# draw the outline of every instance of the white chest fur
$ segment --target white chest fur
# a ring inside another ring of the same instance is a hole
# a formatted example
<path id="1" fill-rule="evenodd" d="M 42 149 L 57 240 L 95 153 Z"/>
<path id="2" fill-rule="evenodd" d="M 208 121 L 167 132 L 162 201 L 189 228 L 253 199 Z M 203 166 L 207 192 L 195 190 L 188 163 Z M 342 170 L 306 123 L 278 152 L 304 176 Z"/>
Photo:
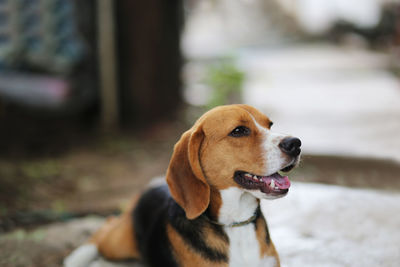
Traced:
<path id="1" fill-rule="evenodd" d="M 253 224 L 243 226 L 237 227 L 226 227 L 225 231 L 229 237 L 230 245 L 229 266 L 234 267 L 252 266 L 259 267 L 276 267 L 276 261 L 274 257 L 260 257 L 260 249 L 259 245 L 254 228 Z"/>
<path id="2" fill-rule="evenodd" d="M 229 266 L 236 267 L 250 266 L 259 267 L 272 267 L 276 266 L 276 261 L 274 257 L 261 257 L 260 252 L 260 246 L 258 242 L 254 225 L 252 223 L 247 225 L 236 227 L 224 227 L 229 239 L 230 248 L 229 259 Z M 258 205 L 256 198 L 238 188 L 228 188 L 230 189 L 221 190 L 222 205 L 219 212 L 219 222 L 226 224 L 230 224 L 234 222 L 243 221 L 251 217 L 256 209 Z"/>

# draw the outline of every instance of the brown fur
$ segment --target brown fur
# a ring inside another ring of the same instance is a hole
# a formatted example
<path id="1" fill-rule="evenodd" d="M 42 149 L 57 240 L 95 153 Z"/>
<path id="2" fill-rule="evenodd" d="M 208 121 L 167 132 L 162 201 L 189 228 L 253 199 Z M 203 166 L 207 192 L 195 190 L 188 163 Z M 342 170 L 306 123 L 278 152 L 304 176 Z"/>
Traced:
<path id="1" fill-rule="evenodd" d="M 170 188 L 172 196 L 185 211 L 189 220 L 195 218 L 205 211 L 209 204 L 210 198 L 210 185 L 218 191 L 230 187 L 239 187 L 232 179 L 233 172 L 240 169 L 253 173 L 262 174 L 265 167 L 265 160 L 262 156 L 261 145 L 263 137 L 254 122 L 253 118 L 262 126 L 269 127 L 270 119 L 255 109 L 246 105 L 237 105 L 235 106 L 224 106 L 216 108 L 204 114 L 191 129 L 184 133 L 175 147 L 167 174 L 167 182 Z M 246 126 L 252 130 L 252 138 L 231 138 L 227 135 L 238 125 Z"/>
<path id="2" fill-rule="evenodd" d="M 170 189 L 171 194 L 175 200 L 185 211 L 188 219 L 194 219 L 204 212 L 208 208 L 210 197 L 210 188 L 203 174 L 199 159 L 199 150 L 204 137 L 204 135 L 201 128 L 195 126 L 191 129 L 183 134 L 179 142 L 175 145 L 174 152 L 172 156 L 167 173 L 166 179 Z"/>
<path id="3" fill-rule="evenodd" d="M 185 242 L 179 234 L 169 225 L 167 225 L 167 234 L 172 245 L 174 255 L 178 262 L 182 266 L 200 267 L 209 266 L 224 267 L 229 266 L 224 263 L 216 264 L 215 262 L 211 262 L 205 259 L 199 254 L 191 249 Z M 214 238 L 208 238 L 213 241 L 210 245 L 216 247 L 226 250 L 228 244 L 220 243 Z M 210 230 L 207 230 L 208 234 L 210 234 Z"/>
<path id="4" fill-rule="evenodd" d="M 90 241 L 91 242 L 96 244 L 101 254 L 106 258 L 112 260 L 129 259 L 131 258 L 140 259 L 135 238 L 134 239 L 133 228 L 134 227 L 131 216 L 127 213 L 126 213 L 118 217 L 112 217 L 108 218 L 106 223 L 93 235 Z"/>
<path id="5" fill-rule="evenodd" d="M 219 110 L 213 110 L 204 120 L 203 125 L 203 129 L 207 137 L 202 147 L 201 156 L 201 164 L 206 177 L 209 179 L 210 184 L 220 190 L 230 187 L 239 187 L 232 179 L 233 172 L 240 169 L 253 173 L 262 174 L 265 167 L 260 144 L 264 140 L 253 120 L 252 115 L 260 124 L 268 121 L 269 125 L 269 119 L 257 111 L 243 112 L 244 106 L 240 105 L 233 109 L 227 109 L 223 107 Z M 238 138 L 231 138 L 227 135 L 238 125 L 247 126 L 252 132 L 252 137 Z"/>
<path id="6" fill-rule="evenodd" d="M 256 224 L 256 234 L 260 247 L 260 255 L 261 257 L 268 256 L 274 256 L 277 261 L 277 266 L 280 266 L 279 256 L 272 241 L 268 244 L 267 242 L 264 242 L 268 239 L 270 239 L 269 234 L 267 231 L 267 226 L 265 220 L 264 221 L 261 217 L 257 219 Z"/>
<path id="7" fill-rule="evenodd" d="M 211 189 L 210 199 L 209 214 L 209 215 L 212 219 L 216 220 L 217 217 L 218 219 L 219 211 L 219 210 L 222 204 L 222 200 L 221 197 L 220 192 L 213 187 Z"/>

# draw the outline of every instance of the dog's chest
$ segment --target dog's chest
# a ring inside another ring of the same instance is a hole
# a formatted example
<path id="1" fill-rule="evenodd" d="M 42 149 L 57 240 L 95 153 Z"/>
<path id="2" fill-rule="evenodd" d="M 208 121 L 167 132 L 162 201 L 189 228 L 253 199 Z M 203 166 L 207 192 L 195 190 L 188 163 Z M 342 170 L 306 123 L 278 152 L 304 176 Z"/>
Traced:
<path id="1" fill-rule="evenodd" d="M 272 267 L 276 266 L 276 261 L 274 257 L 265 257 L 261 258 L 260 251 L 260 245 L 255 232 L 254 224 L 244 225 L 246 226 L 234 227 L 226 227 L 225 230 L 228 236 L 230 245 L 229 252 L 229 267 L 249 266 L 262 267 Z"/>
<path id="2" fill-rule="evenodd" d="M 223 227 L 229 239 L 229 266 L 238 267 L 248 266 L 261 267 L 271 267 L 276 266 L 276 261 L 274 257 L 264 256 L 262 258 L 261 253 L 260 244 L 256 235 L 256 231 L 254 223 L 249 223 L 249 224 L 236 227 Z M 258 206 L 257 200 L 249 194 L 245 193 L 237 188 L 228 188 L 230 189 L 221 190 L 220 192 L 222 200 L 222 204 L 219 211 L 219 217 L 220 223 L 229 224 L 236 221 L 237 222 L 244 221 L 253 215 Z"/>

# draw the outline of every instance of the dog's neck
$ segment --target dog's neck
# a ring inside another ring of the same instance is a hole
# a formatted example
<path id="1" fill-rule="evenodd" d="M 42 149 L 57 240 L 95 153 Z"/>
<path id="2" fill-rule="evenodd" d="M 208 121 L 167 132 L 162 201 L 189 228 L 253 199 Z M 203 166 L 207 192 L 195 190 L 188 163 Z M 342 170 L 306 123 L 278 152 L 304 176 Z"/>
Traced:
<path id="1" fill-rule="evenodd" d="M 249 193 L 245 192 L 238 188 L 232 187 L 227 189 L 216 191 L 211 192 L 210 211 L 212 214 L 214 219 L 218 222 L 225 225 L 229 225 L 235 223 L 248 220 L 250 218 L 254 215 L 259 205 L 259 200 Z"/>

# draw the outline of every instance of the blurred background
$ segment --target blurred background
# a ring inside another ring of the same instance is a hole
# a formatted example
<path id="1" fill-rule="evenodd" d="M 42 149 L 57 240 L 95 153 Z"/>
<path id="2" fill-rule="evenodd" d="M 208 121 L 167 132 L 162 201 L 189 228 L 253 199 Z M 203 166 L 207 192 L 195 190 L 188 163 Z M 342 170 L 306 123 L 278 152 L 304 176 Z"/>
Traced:
<path id="1" fill-rule="evenodd" d="M 203 112 L 217 105 L 243 103 L 255 106 L 270 117 L 276 131 L 293 134 L 303 141 L 303 161 L 290 177 L 294 182 L 293 198 L 279 204 L 284 213 L 272 210 L 271 231 L 285 266 L 398 266 L 400 262 L 399 242 L 400 204 L 400 0 L 236 0 L 155 0 L 141 1 L 119 0 L 0 0 L 0 266 L 60 266 L 63 258 L 101 224 L 105 216 L 119 213 L 134 194 L 140 192 L 151 179 L 165 172 L 173 146 L 180 136 Z M 293 215 L 310 225 L 312 220 L 320 226 L 307 228 L 292 219 Z M 368 262 L 359 261 L 362 255 Z"/>

